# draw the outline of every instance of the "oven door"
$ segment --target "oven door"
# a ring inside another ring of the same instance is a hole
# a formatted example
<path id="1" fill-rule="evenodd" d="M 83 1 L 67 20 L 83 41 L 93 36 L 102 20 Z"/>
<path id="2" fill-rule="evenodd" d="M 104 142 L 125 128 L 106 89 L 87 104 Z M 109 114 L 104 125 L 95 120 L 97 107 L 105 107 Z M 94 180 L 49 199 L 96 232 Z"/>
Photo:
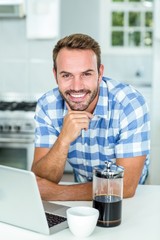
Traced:
<path id="1" fill-rule="evenodd" d="M 28 170 L 30 170 L 32 165 L 34 149 L 34 143 L 33 139 L 29 139 L 15 138 L 17 139 L 9 138 L 0 138 L 0 164 L 12 167 Z"/>

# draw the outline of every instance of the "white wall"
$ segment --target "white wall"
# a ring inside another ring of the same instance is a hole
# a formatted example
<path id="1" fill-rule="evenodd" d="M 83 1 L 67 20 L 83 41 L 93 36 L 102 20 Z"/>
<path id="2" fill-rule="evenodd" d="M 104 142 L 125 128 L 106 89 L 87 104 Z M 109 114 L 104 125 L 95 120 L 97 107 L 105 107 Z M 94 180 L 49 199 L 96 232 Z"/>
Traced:
<path id="1" fill-rule="evenodd" d="M 154 184 L 160 184 L 160 133 L 160 113 L 159 109 L 160 97 L 160 30 L 159 26 L 160 16 L 160 2 L 159 0 L 155 0 L 154 4 L 155 10 L 154 18 L 155 22 L 154 29 L 155 29 L 154 36 L 154 44 L 153 65 L 153 77 L 152 81 L 153 89 L 152 99 L 151 120 L 151 164 L 150 169 L 151 173 L 148 181 Z"/>
<path id="2" fill-rule="evenodd" d="M 160 113 L 159 109 L 160 95 L 160 60 L 158 55 L 157 57 L 158 51 L 155 57 L 156 62 L 154 66 L 155 71 L 153 75 L 153 79 L 152 96 L 151 103 L 152 101 L 151 116 L 151 154 L 150 173 L 148 183 L 155 184 L 160 184 L 160 136 Z M 160 43 L 159 45 L 159 50 L 160 48 Z"/>
<path id="3" fill-rule="evenodd" d="M 14 19 L 0 18 L 0 92 L 17 92 L 33 94 L 42 93 L 56 86 L 56 84 L 53 78 L 52 69 L 52 50 L 58 38 L 46 40 L 28 40 L 26 37 L 26 19 Z M 76 32 L 83 32 L 91 35 L 96 38 L 99 34 L 99 22 L 98 18 L 99 14 L 98 10 L 99 2 L 95 0 L 83 0 L 79 1 L 71 0 L 61 0 L 61 7 L 60 34 L 59 38 L 66 35 Z"/>
<path id="4" fill-rule="evenodd" d="M 28 40 L 26 37 L 26 19 L 4 19 L 0 18 L 0 79 L 1 85 L 0 92 L 12 91 L 30 93 L 44 92 L 55 86 L 55 81 L 53 80 L 52 69 L 52 50 L 58 38 L 47 40 Z M 61 4 L 60 37 L 77 32 L 81 32 L 89 34 L 98 41 L 100 40 L 100 33 L 105 30 L 105 26 L 103 30 L 102 29 L 100 14 L 100 1 L 94 0 L 83 0 L 79 1 L 71 0 L 61 0 Z M 137 55 L 132 56 L 105 54 L 102 53 L 102 60 L 105 66 L 105 75 L 127 82 L 142 83 L 151 83 L 152 79 L 152 68 L 151 64 L 152 60 L 151 56 Z M 141 72 L 141 78 L 136 78 L 135 75 L 137 71 Z"/>
<path id="5" fill-rule="evenodd" d="M 45 91 L 54 85 L 52 74 L 52 70 L 51 53 L 54 41 L 31 41 L 27 40 L 26 35 L 26 25 L 25 19 L 0 19 L 0 30 L 1 34 L 0 39 L 0 79 L 1 85 L 0 92 L 13 92 L 32 93 L 41 92 Z"/>

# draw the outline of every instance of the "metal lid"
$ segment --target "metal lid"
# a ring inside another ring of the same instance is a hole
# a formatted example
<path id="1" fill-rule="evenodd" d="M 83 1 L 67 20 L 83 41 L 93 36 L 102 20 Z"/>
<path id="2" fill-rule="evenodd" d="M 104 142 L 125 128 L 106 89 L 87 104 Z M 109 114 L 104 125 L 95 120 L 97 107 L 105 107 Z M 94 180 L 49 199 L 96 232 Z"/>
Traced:
<path id="1" fill-rule="evenodd" d="M 112 179 L 119 178 L 123 178 L 124 172 L 124 168 L 121 166 L 119 166 L 115 164 L 110 161 L 105 161 L 105 166 L 103 168 L 97 167 L 94 168 L 94 173 L 96 177 L 103 178 Z"/>

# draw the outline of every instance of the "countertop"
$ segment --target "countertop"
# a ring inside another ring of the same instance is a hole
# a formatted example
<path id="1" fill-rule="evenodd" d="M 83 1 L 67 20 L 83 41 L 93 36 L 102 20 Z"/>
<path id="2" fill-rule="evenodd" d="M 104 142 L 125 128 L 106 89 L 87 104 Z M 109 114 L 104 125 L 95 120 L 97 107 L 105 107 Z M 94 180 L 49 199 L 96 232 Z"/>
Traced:
<path id="1" fill-rule="evenodd" d="M 91 236 L 85 239 L 96 240 L 100 239 L 103 240 L 149 240 L 153 239 L 158 240 L 160 239 L 160 186 L 156 185 L 139 185 L 136 192 L 135 197 L 127 199 L 123 199 L 122 210 L 122 222 L 119 226 L 111 228 L 105 228 L 97 227 Z M 58 233 L 48 236 L 26 230 L 12 226 L 8 225 L 9 224 L 0 223 L 0 233 L 1 239 L 8 240 L 14 240 L 12 239 L 21 240 L 46 240 L 50 239 L 57 240 L 61 240 L 66 239 L 73 240 L 78 239 L 73 236 L 69 229 L 66 229 Z M 68 201 L 59 203 L 70 206 L 92 206 L 92 202 L 88 201 Z"/>

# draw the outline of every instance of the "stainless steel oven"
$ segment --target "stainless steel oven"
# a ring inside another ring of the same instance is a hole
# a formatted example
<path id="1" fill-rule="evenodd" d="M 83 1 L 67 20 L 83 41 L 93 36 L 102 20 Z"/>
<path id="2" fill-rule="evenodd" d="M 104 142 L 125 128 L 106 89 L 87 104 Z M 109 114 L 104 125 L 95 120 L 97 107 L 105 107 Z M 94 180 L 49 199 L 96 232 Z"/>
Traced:
<path id="1" fill-rule="evenodd" d="M 34 141 L 30 139 L 26 140 L 26 139 L 19 138 L 19 139 L 14 138 L 12 139 L 7 139 L 7 141 L 6 142 L 4 138 L 0 138 L 0 164 L 17 168 L 30 170 L 31 168 L 33 158 L 34 146 Z"/>
<path id="2" fill-rule="evenodd" d="M 32 165 L 34 150 L 34 132 L 35 128 L 34 119 L 34 113 L 36 105 L 36 99 L 28 97 L 27 98 L 21 95 L 15 94 L 8 94 L 6 95 L 0 95 L 0 164 L 13 167 L 30 170 Z"/>

